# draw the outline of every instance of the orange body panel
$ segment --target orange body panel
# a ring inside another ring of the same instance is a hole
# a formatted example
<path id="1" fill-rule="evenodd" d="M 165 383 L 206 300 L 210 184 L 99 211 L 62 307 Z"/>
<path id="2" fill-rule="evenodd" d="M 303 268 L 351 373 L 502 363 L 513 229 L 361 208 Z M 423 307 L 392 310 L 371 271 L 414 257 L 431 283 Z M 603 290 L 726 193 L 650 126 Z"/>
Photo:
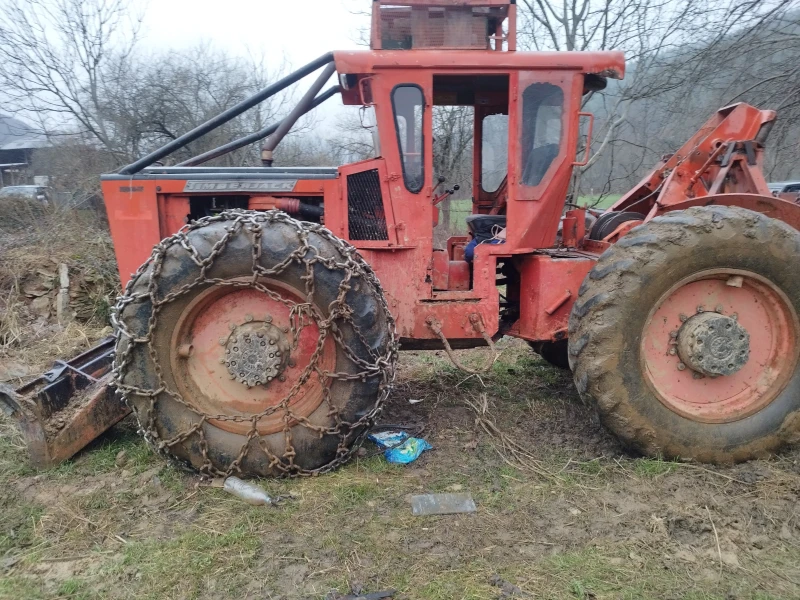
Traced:
<path id="1" fill-rule="evenodd" d="M 524 290 L 528 300 L 520 303 L 520 318 L 513 335 L 533 341 L 556 340 L 566 339 L 569 316 L 573 305 L 578 296 L 578 291 L 589 270 L 594 266 L 595 260 L 587 256 L 574 255 L 562 258 L 553 258 L 547 255 L 533 255 L 518 259 L 520 263 L 521 280 L 532 284 Z"/>
<path id="2" fill-rule="evenodd" d="M 161 226 L 162 219 L 159 210 L 155 181 L 128 180 L 103 181 L 102 189 L 121 280 L 124 287 L 132 275 L 149 256 L 153 246 L 164 238 Z M 166 219 L 163 220 L 166 228 Z"/>

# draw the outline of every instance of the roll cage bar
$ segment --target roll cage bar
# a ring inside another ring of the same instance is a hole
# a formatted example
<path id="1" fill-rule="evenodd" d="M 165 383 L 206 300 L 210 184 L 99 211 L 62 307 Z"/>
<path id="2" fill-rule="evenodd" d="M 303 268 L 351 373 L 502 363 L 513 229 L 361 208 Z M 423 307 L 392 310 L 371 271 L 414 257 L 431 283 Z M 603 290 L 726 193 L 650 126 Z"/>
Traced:
<path id="1" fill-rule="evenodd" d="M 133 175 L 235 118 L 322 67 L 327 67 L 312 86 L 308 93 L 304 96 L 287 117 L 256 132 L 229 142 L 218 147 L 182 162 L 176 166 L 189 167 L 199 165 L 247 145 L 273 135 L 268 142 L 271 151 L 283 138 L 299 118 L 341 91 L 341 87 L 337 85 L 332 86 L 319 95 L 318 92 L 334 71 L 333 64 L 334 54 L 329 52 L 254 94 L 216 116 L 118 171 L 119 175 Z"/>

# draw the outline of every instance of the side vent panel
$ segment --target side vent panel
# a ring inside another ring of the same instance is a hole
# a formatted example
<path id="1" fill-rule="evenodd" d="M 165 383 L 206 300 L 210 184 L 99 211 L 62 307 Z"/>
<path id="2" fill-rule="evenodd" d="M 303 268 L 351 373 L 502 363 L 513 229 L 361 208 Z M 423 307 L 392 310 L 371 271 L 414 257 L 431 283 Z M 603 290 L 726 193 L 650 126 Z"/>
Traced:
<path id="1" fill-rule="evenodd" d="M 348 175 L 347 180 L 349 240 L 374 241 L 389 241 L 378 170 L 373 169 Z"/>

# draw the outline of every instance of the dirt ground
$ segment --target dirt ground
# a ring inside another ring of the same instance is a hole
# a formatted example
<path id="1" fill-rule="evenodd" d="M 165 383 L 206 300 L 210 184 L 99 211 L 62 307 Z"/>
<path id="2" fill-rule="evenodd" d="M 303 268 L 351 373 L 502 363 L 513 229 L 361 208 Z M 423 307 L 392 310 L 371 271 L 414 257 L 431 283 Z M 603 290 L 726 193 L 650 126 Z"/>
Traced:
<path id="1" fill-rule="evenodd" d="M 125 421 L 66 464 L 40 473 L 29 468 L 20 438 L 11 422 L 0 421 L 0 598 L 190 598 L 317 599 L 396 589 L 395 598 L 436 600 L 516 598 L 800 599 L 800 450 L 771 459 L 722 468 L 632 457 L 605 431 L 575 393 L 569 373 L 550 367 L 520 341 L 502 340 L 502 355 L 486 376 L 465 376 L 439 352 L 402 352 L 399 377 L 381 421 L 416 428 L 435 447 L 409 466 L 391 465 L 368 444 L 366 454 L 335 473 L 310 479 L 258 482 L 274 497 L 282 497 L 279 506 L 253 507 L 156 457 L 137 435 L 133 423 Z M 0 243 L 0 356 L 1 378 L 15 385 L 52 361 L 90 344 L 104 333 L 102 318 L 61 328 L 46 316 L 30 314 L 23 289 L 29 273 L 7 267 L 21 256 L 19 244 Z M 412 494 L 449 491 L 470 492 L 478 506 L 475 514 L 414 518 L 409 504 Z M 487 350 L 461 351 L 463 361 L 477 365 L 488 358 Z M 78 263 L 87 259 L 69 252 L 58 259 Z"/>
<path id="2" fill-rule="evenodd" d="M 153 456 L 128 422 L 122 424 L 66 465 L 44 472 L 32 472 L 12 427 L 5 423 L 0 448 L 0 597 L 13 598 L 335 598 L 335 592 L 398 590 L 396 597 L 428 599 L 541 598 L 800 598 L 800 469 L 797 451 L 774 459 L 721 468 L 631 457 L 620 448 L 576 397 L 568 374 L 546 365 L 521 342 L 509 341 L 490 375 L 467 378 L 436 352 L 403 353 L 399 380 L 382 420 L 420 428 L 434 449 L 409 466 L 391 466 L 379 455 L 360 458 L 335 473 L 311 479 L 259 482 L 274 496 L 285 497 L 278 507 L 252 507 Z M 471 492 L 479 509 L 476 514 L 430 517 L 411 516 L 410 495 L 445 491 Z M 484 350 L 464 352 L 475 364 L 487 357 Z M 490 434 L 492 423 L 503 437 Z"/>

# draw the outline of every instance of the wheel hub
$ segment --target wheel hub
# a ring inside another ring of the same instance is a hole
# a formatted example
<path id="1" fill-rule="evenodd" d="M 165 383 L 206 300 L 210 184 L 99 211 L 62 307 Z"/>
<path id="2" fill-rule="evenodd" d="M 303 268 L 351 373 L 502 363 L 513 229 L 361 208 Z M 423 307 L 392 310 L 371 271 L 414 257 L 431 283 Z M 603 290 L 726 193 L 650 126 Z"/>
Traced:
<path id="1" fill-rule="evenodd" d="M 740 420 L 758 412 L 775 399 L 795 371 L 800 347 L 797 342 L 800 323 L 791 303 L 783 292 L 769 280 L 751 271 L 722 268 L 700 271 L 678 281 L 655 301 L 642 332 L 641 357 L 648 384 L 659 400 L 670 410 L 697 422 L 724 423 Z"/>
<path id="2" fill-rule="evenodd" d="M 225 355 L 222 361 L 227 368 L 231 379 L 235 380 L 249 388 L 267 384 L 280 375 L 285 367 L 289 354 L 289 346 L 282 330 L 266 321 L 252 321 L 239 325 L 235 325 L 231 334 L 225 344 Z"/>
<path id="3" fill-rule="evenodd" d="M 733 317 L 711 312 L 701 312 L 687 319 L 678 332 L 678 353 L 683 363 L 695 372 L 711 377 L 735 374 L 748 362 L 750 352 L 750 335 Z"/>

